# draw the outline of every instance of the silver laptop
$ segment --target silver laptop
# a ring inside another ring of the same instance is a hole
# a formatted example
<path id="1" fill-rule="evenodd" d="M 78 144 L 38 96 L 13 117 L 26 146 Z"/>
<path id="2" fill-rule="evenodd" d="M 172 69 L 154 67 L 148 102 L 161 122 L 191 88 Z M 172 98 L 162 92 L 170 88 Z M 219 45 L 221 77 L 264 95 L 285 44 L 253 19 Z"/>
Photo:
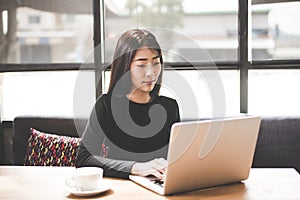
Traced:
<path id="1" fill-rule="evenodd" d="M 195 121 L 185 122 L 181 122 L 172 124 L 168 154 L 168 165 L 166 169 L 165 177 L 164 181 L 158 180 L 152 177 L 145 177 L 130 175 L 131 180 L 161 195 L 165 195 L 188 191 L 203 188 L 222 185 L 241 181 L 248 178 L 253 158 L 257 140 L 260 123 L 260 117 L 254 116 L 245 116 L 241 117 L 210 120 Z"/>

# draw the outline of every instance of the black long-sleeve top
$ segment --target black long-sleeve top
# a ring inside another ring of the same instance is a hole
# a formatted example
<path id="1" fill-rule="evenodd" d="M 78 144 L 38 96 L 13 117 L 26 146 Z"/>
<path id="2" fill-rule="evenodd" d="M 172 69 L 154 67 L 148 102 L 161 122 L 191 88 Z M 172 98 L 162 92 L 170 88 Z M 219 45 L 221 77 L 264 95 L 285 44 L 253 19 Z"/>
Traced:
<path id="1" fill-rule="evenodd" d="M 173 123 L 180 121 L 179 109 L 177 102 L 173 99 L 163 96 L 156 96 L 148 103 L 136 103 L 130 100 L 125 96 L 114 96 L 110 94 L 104 94 L 98 98 L 91 113 L 87 126 L 83 134 L 76 161 L 76 167 L 89 166 L 97 166 L 104 169 L 104 176 L 124 178 L 128 178 L 133 164 L 136 162 L 143 162 L 162 157 L 167 158 L 167 154 L 170 130 Z"/>

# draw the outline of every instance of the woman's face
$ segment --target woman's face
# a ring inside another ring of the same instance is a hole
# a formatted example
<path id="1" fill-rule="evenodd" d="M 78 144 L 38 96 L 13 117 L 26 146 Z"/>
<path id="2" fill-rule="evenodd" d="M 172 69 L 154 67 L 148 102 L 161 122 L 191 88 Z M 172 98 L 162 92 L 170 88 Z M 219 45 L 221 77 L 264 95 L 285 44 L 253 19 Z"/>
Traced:
<path id="1" fill-rule="evenodd" d="M 153 50 L 146 47 L 145 47 L 138 50 L 137 51 L 135 57 L 134 57 L 130 66 L 131 79 L 133 87 L 131 91 L 132 92 L 136 94 L 141 92 L 144 93 L 150 93 L 154 87 L 161 72 L 162 68 L 160 61 L 160 58 L 156 51 Z"/>

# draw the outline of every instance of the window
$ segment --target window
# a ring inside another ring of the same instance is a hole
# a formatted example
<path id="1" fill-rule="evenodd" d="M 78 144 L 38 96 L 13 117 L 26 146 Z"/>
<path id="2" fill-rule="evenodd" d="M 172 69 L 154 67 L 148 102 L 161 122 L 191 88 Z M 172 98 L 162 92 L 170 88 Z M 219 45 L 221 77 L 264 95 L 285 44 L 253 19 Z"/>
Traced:
<path id="1" fill-rule="evenodd" d="M 83 116 L 85 117 L 89 115 L 95 99 L 94 76 L 94 71 L 82 70 L 77 71 L 35 72 L 8 72 L 0 77 L 1 83 L 2 120 L 13 120 L 14 117 L 19 115 L 56 116 Z"/>
<path id="2" fill-rule="evenodd" d="M 92 7 L 91 2 L 82 2 L 82 4 L 87 4 L 80 9 L 80 4 L 75 7 L 59 1 L 54 1 L 49 6 L 46 2 L 43 4 L 16 7 L 16 10 L 11 9 L 6 11 L 6 14 L 1 15 L 1 27 L 7 27 L 10 31 L 6 32 L 6 36 L 1 36 L 0 42 L 2 46 L 0 56 L 0 63 L 16 63 L 20 64 L 37 62 L 29 58 L 38 57 L 33 54 L 39 51 L 39 55 L 38 63 L 83 63 L 93 49 L 93 24 Z M 87 9 L 88 4 L 91 8 Z M 34 3 L 34 0 L 29 1 L 30 2 Z M 55 10 L 59 8 L 63 10 Z M 33 49 L 35 48 L 40 48 L 37 50 Z M 67 13 L 74 13 L 71 15 Z"/>
<path id="3" fill-rule="evenodd" d="M 238 4 L 238 0 L 229 0 L 225 1 L 219 0 L 206 0 L 202 1 L 188 0 L 163 1 L 161 0 L 126 0 L 122 1 L 116 0 L 105 0 L 106 13 L 105 20 L 106 40 L 120 34 L 129 28 L 141 27 L 156 28 L 153 32 L 158 38 L 163 47 L 187 60 L 195 62 L 206 61 L 198 55 L 198 51 L 206 51 L 210 56 L 210 60 L 219 61 L 237 60 L 237 56 L 238 40 L 237 36 L 238 18 L 237 19 Z M 183 60 L 170 55 L 165 60 L 169 62 L 178 62 Z M 113 50 L 111 45 L 107 45 L 106 50 L 108 53 L 107 57 L 110 58 Z"/>
<path id="4" fill-rule="evenodd" d="M 183 112 L 182 119 L 198 118 L 196 117 L 206 118 L 216 115 L 216 110 L 222 110 L 222 116 L 227 115 L 236 115 L 239 111 L 239 83 L 237 65 L 231 66 L 233 70 L 224 71 L 217 70 L 218 62 L 227 61 L 237 62 L 238 36 L 238 0 L 233 0 L 225 1 L 217 0 L 198 1 L 188 0 L 165 1 L 159 0 L 126 0 L 122 1 L 114 0 L 105 0 L 105 52 L 105 62 L 110 63 L 116 42 L 122 32 L 130 28 L 146 28 L 152 31 L 157 38 L 163 50 L 164 61 L 168 64 L 165 70 L 161 94 L 176 98 L 180 105 L 182 112 L 188 110 L 188 112 Z M 167 85 L 171 82 L 177 83 L 176 86 L 187 83 L 193 97 L 183 94 L 183 91 L 171 92 L 177 87 L 171 88 Z M 109 81 L 109 73 L 104 73 L 104 92 L 106 91 Z M 216 92 L 213 86 L 207 83 L 213 81 L 219 81 L 221 85 Z M 185 100 L 195 98 L 195 102 L 199 106 L 190 104 L 186 107 Z M 213 104 L 215 96 L 218 96 L 221 104 L 217 106 Z M 198 63 L 205 68 L 209 65 L 212 69 L 201 71 L 201 67 L 197 69 Z M 179 80 L 174 78 L 177 75 L 183 82 L 178 83 Z M 187 67 L 183 67 L 184 63 L 192 63 Z M 194 114 L 195 109 L 200 111 Z"/>
<path id="5" fill-rule="evenodd" d="M 162 45 L 166 64 L 166 70 L 165 77 L 173 77 L 174 73 L 178 74 L 190 84 L 192 90 L 196 90 L 201 99 L 200 110 L 201 117 L 211 116 L 211 99 L 208 87 L 203 84 L 204 80 L 197 76 L 197 71 L 208 74 L 217 70 L 221 83 L 226 115 L 234 115 L 240 111 L 257 114 L 299 114 L 297 107 L 298 97 L 296 92 L 288 92 L 287 88 L 296 89 L 298 75 L 300 70 L 299 35 L 299 25 L 294 21 L 299 18 L 298 11 L 300 7 L 299 1 L 278 0 L 226 0 L 205 0 L 201 1 L 191 0 L 176 0 L 172 1 L 154 0 L 113 0 L 83 1 L 79 0 L 42 2 L 35 0 L 20 1 L 14 8 L 8 0 L 0 1 L 1 12 L 0 17 L 0 54 L 2 113 L 2 118 L 11 119 L 16 115 L 30 113 L 69 115 L 72 111 L 70 103 L 75 100 L 72 92 L 81 73 L 86 75 L 90 89 L 88 96 L 88 105 L 92 104 L 96 97 L 93 93 L 98 78 L 102 75 L 99 68 L 104 63 L 96 63 L 96 74 L 94 68 L 94 56 L 101 56 L 101 62 L 110 63 L 116 40 L 121 33 L 130 28 L 147 28 L 152 30 Z M 27 97 L 28 93 L 44 97 L 43 101 L 35 100 L 20 101 L 20 94 Z M 109 81 L 109 70 L 103 73 L 103 93 Z M 101 52 L 94 49 L 94 44 L 103 45 L 105 51 Z M 162 93 L 170 96 L 175 95 L 166 88 L 162 88 Z M 50 105 L 57 109 L 51 110 L 42 105 Z M 87 113 L 87 108 L 78 112 L 82 114 Z M 63 100 L 55 101 L 58 96 Z"/>
<path id="6" fill-rule="evenodd" d="M 300 11 L 300 2 L 288 2 L 284 3 L 275 3 L 252 5 L 252 60 L 271 60 L 294 59 L 300 59 L 300 24 L 295 22 L 300 16 L 299 9 Z"/>
<path id="7" fill-rule="evenodd" d="M 300 99 L 300 95 L 298 91 L 300 83 L 300 70 L 279 70 L 249 70 L 249 114 L 268 115 L 299 115 L 300 111 L 299 105 Z"/>
<path id="8" fill-rule="evenodd" d="M 0 2 L 1 13 L 0 18 L 0 69 L 5 72 L 0 74 L 1 104 L 1 111 L 2 119 L 7 120 L 11 120 L 17 115 L 26 114 L 49 115 L 71 115 L 75 114 L 82 115 L 86 115 L 88 108 L 76 112 L 73 104 L 77 104 L 75 97 L 77 90 L 84 86 L 88 87 L 85 101 L 80 97 L 76 97 L 82 100 L 89 107 L 95 99 L 95 83 L 93 65 L 93 30 L 92 0 L 82 1 L 77 0 L 71 1 L 47 1 L 31 0 L 21 1 L 16 4 L 11 4 L 11 0 L 5 0 Z M 78 83 L 82 76 L 87 77 L 86 82 L 79 86 Z M 85 64 L 89 66 L 87 70 Z"/>
<path id="9" fill-rule="evenodd" d="M 249 51 L 253 54 L 249 57 L 250 65 L 248 83 L 249 88 L 248 103 L 248 111 L 251 114 L 266 115 L 300 115 L 300 110 L 298 109 L 299 99 L 298 90 L 300 71 L 300 53 L 299 49 L 300 41 L 300 25 L 294 21 L 299 18 L 300 1 L 272 0 L 268 1 L 254 0 L 251 6 L 251 15 L 252 25 L 251 23 L 252 34 L 249 39 Z M 255 30 L 264 30 L 262 34 L 255 34 Z"/>

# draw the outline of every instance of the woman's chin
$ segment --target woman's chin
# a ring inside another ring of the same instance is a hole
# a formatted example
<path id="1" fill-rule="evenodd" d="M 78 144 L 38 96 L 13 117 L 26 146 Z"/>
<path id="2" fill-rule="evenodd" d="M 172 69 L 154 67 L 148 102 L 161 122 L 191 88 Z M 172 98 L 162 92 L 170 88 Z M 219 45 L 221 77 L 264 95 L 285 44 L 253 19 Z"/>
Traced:
<path id="1" fill-rule="evenodd" d="M 141 89 L 145 92 L 149 93 L 154 89 L 154 85 L 144 85 Z"/>

